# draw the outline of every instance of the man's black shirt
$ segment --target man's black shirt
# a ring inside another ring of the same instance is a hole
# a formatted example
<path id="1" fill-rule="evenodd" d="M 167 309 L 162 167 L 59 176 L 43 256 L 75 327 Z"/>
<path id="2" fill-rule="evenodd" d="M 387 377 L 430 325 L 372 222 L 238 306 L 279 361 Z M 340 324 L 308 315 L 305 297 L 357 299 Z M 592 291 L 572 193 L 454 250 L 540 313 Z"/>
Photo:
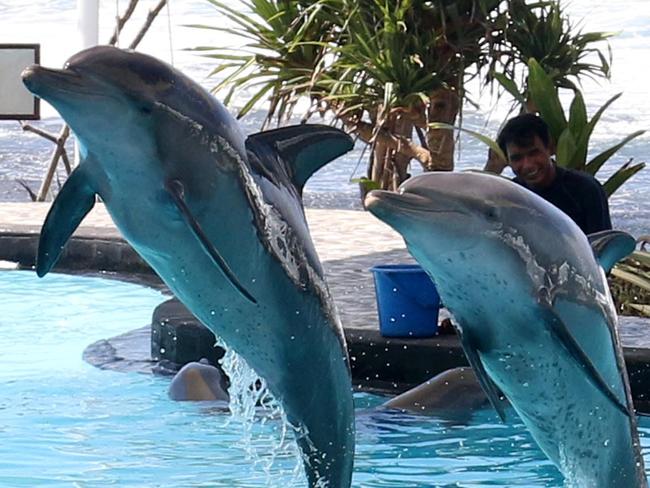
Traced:
<path id="1" fill-rule="evenodd" d="M 549 186 L 542 189 L 532 189 L 516 176 L 513 181 L 527 188 L 565 212 L 582 230 L 586 235 L 603 230 L 608 230 L 612 228 L 606 194 L 598 181 L 590 175 L 583 172 L 556 167 L 556 175 L 554 180 Z"/>

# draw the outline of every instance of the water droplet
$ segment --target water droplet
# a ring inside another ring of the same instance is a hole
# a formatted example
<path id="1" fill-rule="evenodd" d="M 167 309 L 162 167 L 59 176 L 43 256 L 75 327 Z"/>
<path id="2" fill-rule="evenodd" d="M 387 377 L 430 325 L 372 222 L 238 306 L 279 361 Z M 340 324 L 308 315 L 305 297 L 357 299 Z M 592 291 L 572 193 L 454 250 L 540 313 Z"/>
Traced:
<path id="1" fill-rule="evenodd" d="M 160 353 L 163 354 L 167 351 L 166 350 L 165 348 L 160 348 Z"/>

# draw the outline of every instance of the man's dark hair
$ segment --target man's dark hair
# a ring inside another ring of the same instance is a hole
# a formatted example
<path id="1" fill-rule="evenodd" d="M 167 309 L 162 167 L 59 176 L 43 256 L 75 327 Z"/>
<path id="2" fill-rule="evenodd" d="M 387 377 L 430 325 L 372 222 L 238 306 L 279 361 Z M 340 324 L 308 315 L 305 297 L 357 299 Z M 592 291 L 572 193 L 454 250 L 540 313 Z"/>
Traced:
<path id="1" fill-rule="evenodd" d="M 534 114 L 528 113 L 509 119 L 498 135 L 497 142 L 503 152 L 507 157 L 507 145 L 513 143 L 519 146 L 529 146 L 537 135 L 547 149 L 549 147 L 550 135 L 547 124 L 538 116 Z"/>

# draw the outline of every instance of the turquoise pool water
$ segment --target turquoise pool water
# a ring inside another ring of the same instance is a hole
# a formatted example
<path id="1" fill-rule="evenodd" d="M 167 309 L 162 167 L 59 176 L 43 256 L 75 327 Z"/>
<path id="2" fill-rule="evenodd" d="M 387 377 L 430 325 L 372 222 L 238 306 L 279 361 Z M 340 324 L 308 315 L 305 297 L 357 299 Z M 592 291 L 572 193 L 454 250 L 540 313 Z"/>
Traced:
<path id="1" fill-rule="evenodd" d="M 305 486 L 303 481 L 295 472 L 297 463 L 289 446 L 276 447 L 282 428 L 280 420 L 271 418 L 251 426 L 256 459 L 251 459 L 248 446 L 242 442 L 243 425 L 219 409 L 200 403 L 171 402 L 167 397 L 168 379 L 143 374 L 102 371 L 84 363 L 80 356 L 87 344 L 148 324 L 153 308 L 165 298 L 159 292 L 140 286 L 104 279 L 55 274 L 39 280 L 33 272 L 0 272 L 0 487 L 276 487 Z M 357 449 L 353 487 L 560 487 L 561 477 L 539 451 L 521 424 L 501 425 L 490 411 L 480 411 L 467 424 L 431 417 L 386 413 L 373 408 L 384 400 L 376 396 L 357 393 Z M 644 426 L 641 433 L 646 461 L 649 465 L 650 430 Z"/>

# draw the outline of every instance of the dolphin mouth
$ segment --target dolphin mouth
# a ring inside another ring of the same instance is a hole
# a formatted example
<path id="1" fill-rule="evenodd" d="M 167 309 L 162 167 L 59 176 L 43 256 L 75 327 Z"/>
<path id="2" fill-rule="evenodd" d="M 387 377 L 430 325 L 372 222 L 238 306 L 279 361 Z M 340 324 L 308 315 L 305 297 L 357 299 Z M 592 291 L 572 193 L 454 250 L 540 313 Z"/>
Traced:
<path id="1" fill-rule="evenodd" d="M 88 84 L 81 75 L 70 69 L 52 69 L 37 65 L 32 65 L 25 68 L 21 74 L 22 81 L 29 91 L 35 95 L 46 99 L 50 96 L 57 94 L 73 94 L 100 95 L 88 89 Z"/>
<path id="2" fill-rule="evenodd" d="M 432 200 L 426 197 L 410 192 L 399 193 L 381 190 L 372 190 L 366 197 L 364 203 L 366 209 L 375 214 L 384 210 L 395 209 L 406 210 L 428 214 L 460 214 L 465 213 L 460 209 L 450 208 L 450 205 L 440 206 L 436 206 Z"/>

